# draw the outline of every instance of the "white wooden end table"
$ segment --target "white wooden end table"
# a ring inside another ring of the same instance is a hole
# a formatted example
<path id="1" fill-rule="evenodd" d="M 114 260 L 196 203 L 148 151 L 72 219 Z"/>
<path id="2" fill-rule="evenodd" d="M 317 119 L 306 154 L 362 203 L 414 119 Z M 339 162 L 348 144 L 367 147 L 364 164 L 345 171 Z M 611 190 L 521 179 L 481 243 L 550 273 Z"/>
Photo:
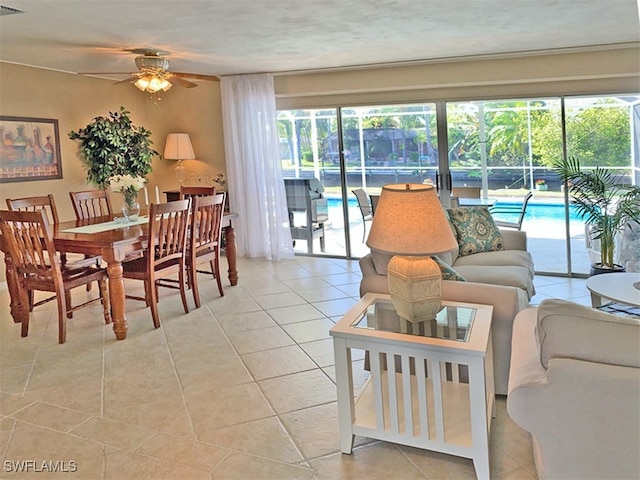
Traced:
<path id="1" fill-rule="evenodd" d="M 434 321 L 410 323 L 398 316 L 388 295 L 368 293 L 330 330 L 334 344 L 341 451 L 351 454 L 355 435 L 436 451 L 472 459 L 478 478 L 489 478 L 489 437 L 491 420 L 495 413 L 491 326 L 492 306 L 443 301 L 443 308 Z M 356 392 L 352 358 L 362 358 L 361 352 L 365 352 L 365 366 L 370 375 L 360 391 Z"/>

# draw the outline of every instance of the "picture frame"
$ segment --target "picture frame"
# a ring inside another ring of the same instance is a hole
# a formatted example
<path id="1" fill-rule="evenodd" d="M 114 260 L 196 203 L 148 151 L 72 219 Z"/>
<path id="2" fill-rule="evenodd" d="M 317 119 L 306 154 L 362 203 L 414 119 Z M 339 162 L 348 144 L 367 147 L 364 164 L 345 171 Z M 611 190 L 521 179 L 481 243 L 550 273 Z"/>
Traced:
<path id="1" fill-rule="evenodd" d="M 0 183 L 18 182 L 57 179 L 63 178 L 60 148 L 58 119 L 4 116 L 0 116 Z"/>

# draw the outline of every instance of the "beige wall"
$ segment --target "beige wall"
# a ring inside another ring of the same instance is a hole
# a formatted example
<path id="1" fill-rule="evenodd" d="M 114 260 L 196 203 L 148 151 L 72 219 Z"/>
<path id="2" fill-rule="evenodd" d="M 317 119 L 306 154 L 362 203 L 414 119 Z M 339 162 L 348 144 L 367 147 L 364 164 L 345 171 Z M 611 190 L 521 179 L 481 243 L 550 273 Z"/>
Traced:
<path id="1" fill-rule="evenodd" d="M 6 208 L 5 199 L 50 193 L 54 195 L 61 220 L 75 219 L 68 192 L 93 188 L 85 181 L 85 171 L 77 155 L 77 144 L 68 138 L 67 133 L 85 126 L 96 116 L 105 115 L 123 106 L 131 112 L 131 118 L 135 125 L 144 127 L 151 131 L 155 149 L 162 153 L 166 134 L 170 132 L 190 132 L 194 150 L 199 160 L 187 161 L 185 166 L 191 170 L 201 171 L 208 170 L 210 175 L 225 171 L 219 82 L 200 82 L 197 88 L 187 89 L 175 86 L 163 95 L 162 100 L 155 105 L 148 95 L 141 92 L 132 85 L 123 84 L 115 85 L 113 81 L 9 64 L 0 63 L 0 115 L 57 119 L 59 124 L 63 179 L 10 183 L 0 183 L 0 208 Z M 161 191 L 179 187 L 173 171 L 176 162 L 156 158 L 152 161 L 153 171 L 148 178 L 151 191 L 158 185 Z M 122 201 L 117 194 L 112 196 L 114 208 L 118 208 Z M 4 282 L 4 262 L 0 259 L 0 282 Z"/>
<path id="2" fill-rule="evenodd" d="M 627 44 L 608 49 L 596 48 L 587 51 L 566 50 L 530 56 L 494 56 L 453 61 L 429 62 L 391 66 L 302 73 L 279 74 L 274 77 L 278 109 L 313 108 L 447 100 L 473 100 L 575 94 L 640 93 L 640 44 Z"/>

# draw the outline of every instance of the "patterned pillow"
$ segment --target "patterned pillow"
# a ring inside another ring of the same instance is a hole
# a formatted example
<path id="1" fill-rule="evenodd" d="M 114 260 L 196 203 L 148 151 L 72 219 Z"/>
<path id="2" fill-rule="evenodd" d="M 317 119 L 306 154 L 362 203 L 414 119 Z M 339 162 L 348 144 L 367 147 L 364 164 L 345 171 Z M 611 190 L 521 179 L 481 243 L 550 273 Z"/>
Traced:
<path id="1" fill-rule="evenodd" d="M 503 238 L 492 217 L 487 207 L 481 206 L 474 207 L 461 207 L 449 209 L 449 216 L 456 230 L 460 256 L 464 256 L 482 252 L 504 250 L 504 245 Z"/>
<path id="2" fill-rule="evenodd" d="M 441 271 L 443 280 L 447 280 L 460 281 L 464 282 L 467 280 L 450 266 L 446 263 L 436 256 L 430 257 L 434 260 L 439 267 Z"/>

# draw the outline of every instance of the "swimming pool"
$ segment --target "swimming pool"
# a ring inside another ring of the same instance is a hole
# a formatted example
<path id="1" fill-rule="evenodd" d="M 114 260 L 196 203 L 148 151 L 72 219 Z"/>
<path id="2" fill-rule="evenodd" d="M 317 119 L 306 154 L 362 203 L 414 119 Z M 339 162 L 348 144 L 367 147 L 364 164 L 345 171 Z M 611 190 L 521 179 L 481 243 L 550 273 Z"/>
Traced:
<path id="1" fill-rule="evenodd" d="M 532 200 L 528 203 L 525 215 L 525 219 L 530 220 L 538 220 L 557 221 L 564 222 L 565 216 L 565 209 L 564 205 L 560 203 L 538 202 Z M 581 222 L 576 213 L 574 205 L 569 205 L 569 216 L 570 222 Z M 503 201 L 499 200 L 496 205 L 500 207 L 505 206 L 518 208 L 522 203 Z M 497 213 L 495 217 L 499 217 Z"/>
<path id="2" fill-rule="evenodd" d="M 525 221 L 534 221 L 557 222 L 564 223 L 565 215 L 565 209 L 563 203 L 556 203 L 531 200 L 527 206 L 525 217 Z M 522 203 L 505 200 L 498 200 L 495 206 L 506 207 L 519 208 Z M 569 214 L 570 223 L 579 223 L 583 226 L 583 222 L 578 217 L 575 211 L 575 207 L 570 205 L 569 210 Z M 327 197 L 328 208 L 341 208 L 342 202 L 340 198 Z M 518 214 L 496 214 L 495 217 L 500 219 L 512 221 Z M 348 203 L 349 208 L 358 208 L 357 199 L 349 198 Z"/>

